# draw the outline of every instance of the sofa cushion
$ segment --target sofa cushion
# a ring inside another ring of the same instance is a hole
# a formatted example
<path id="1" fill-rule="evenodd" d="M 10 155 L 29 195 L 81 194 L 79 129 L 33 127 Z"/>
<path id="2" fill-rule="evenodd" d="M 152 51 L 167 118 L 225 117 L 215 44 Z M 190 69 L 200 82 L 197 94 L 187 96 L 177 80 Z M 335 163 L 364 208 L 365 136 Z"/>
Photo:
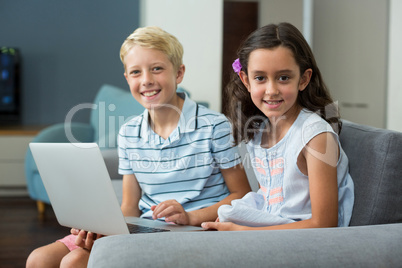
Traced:
<path id="1" fill-rule="evenodd" d="M 343 125 L 340 137 L 341 143 L 344 150 L 349 159 L 349 166 L 351 175 L 355 185 L 355 202 L 350 225 L 352 226 L 402 222 L 402 133 L 361 125 L 346 121 L 343 121 Z"/>

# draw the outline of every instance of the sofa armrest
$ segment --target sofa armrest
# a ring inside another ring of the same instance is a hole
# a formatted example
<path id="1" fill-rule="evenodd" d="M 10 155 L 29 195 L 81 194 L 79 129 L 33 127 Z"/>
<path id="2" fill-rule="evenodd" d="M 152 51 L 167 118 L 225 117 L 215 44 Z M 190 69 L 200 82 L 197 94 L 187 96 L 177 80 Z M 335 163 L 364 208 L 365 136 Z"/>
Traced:
<path id="1" fill-rule="evenodd" d="M 402 224 L 353 227 L 314 229 L 266 231 L 222 232 L 209 232 L 163 233 L 107 236 L 96 241 L 90 255 L 88 266 L 100 268 L 105 267 L 397 267 L 402 263 L 402 254 L 400 254 L 400 246 L 402 242 Z"/>

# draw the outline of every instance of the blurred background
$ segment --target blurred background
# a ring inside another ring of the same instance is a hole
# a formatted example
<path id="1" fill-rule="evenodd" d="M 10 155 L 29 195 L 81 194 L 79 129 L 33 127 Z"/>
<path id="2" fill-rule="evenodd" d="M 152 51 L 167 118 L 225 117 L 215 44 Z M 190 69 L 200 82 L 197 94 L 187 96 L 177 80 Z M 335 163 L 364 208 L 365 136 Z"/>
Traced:
<path id="1" fill-rule="evenodd" d="M 270 23 L 286 21 L 293 23 L 302 31 L 312 47 L 325 80 L 334 98 L 339 104 L 343 118 L 359 123 L 402 131 L 401 90 L 401 51 L 401 35 L 398 30 L 402 24 L 400 16 L 402 12 L 401 0 L 263 0 L 256 1 L 192 0 L 176 0 L 54 1 L 48 0 L 20 1 L 2 0 L 0 6 L 0 47 L 17 48 L 20 54 L 20 73 L 21 125 L 47 125 L 64 121 L 67 112 L 78 104 L 92 102 L 101 85 L 108 83 L 128 90 L 119 58 L 119 49 L 125 38 L 139 26 L 157 25 L 177 36 L 185 47 L 184 60 L 187 68 L 185 78 L 182 84 L 192 95 L 192 99 L 210 102 L 210 108 L 221 112 L 224 105 L 222 94 L 238 43 L 254 28 Z M 83 109 L 74 115 L 74 121 L 88 122 L 90 111 Z"/>
<path id="2" fill-rule="evenodd" d="M 126 84 L 123 74 L 124 70 L 119 58 L 120 47 L 125 38 L 139 26 L 139 1 L 133 0 L 65 1 L 37 0 L 33 1 L 21 1 L 1 0 L 0 6 L 0 47 L 13 47 L 19 49 L 20 55 L 22 125 L 45 125 L 62 122 L 69 110 L 79 103 L 93 102 L 96 94 L 102 84 L 107 83 L 121 87 L 126 88 Z M 88 122 L 90 111 L 86 109 L 76 113 L 73 119 L 77 121 Z"/>

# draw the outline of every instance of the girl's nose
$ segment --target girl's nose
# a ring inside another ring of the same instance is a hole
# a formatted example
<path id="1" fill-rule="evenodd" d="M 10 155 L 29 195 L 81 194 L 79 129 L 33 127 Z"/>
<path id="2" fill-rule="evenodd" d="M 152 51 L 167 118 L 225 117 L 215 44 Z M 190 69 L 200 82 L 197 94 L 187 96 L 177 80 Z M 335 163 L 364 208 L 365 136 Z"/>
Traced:
<path id="1" fill-rule="evenodd" d="M 276 83 L 270 82 L 269 81 L 266 85 L 265 94 L 268 95 L 276 95 L 278 94 L 278 90 L 275 84 Z"/>

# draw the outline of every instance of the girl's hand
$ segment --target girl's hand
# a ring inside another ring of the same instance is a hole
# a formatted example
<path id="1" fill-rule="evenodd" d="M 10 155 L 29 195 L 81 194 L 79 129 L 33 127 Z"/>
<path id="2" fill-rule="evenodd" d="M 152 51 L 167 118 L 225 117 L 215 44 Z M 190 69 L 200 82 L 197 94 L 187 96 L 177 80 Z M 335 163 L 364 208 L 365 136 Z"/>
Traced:
<path id="1" fill-rule="evenodd" d="M 165 221 L 168 222 L 172 222 L 178 224 L 186 225 L 190 225 L 190 218 L 189 214 L 185 211 L 181 204 L 175 200 L 168 200 L 158 204 L 157 206 L 152 206 L 151 209 L 153 212 L 153 219 L 157 219 L 165 217 Z"/>
<path id="2" fill-rule="evenodd" d="M 95 240 L 100 238 L 104 236 L 103 235 L 97 234 L 83 230 L 73 229 L 75 228 L 71 229 L 71 233 L 78 236 L 77 237 L 75 243 L 78 246 L 82 248 L 86 249 L 90 251 L 92 248 L 93 244 Z"/>
<path id="3" fill-rule="evenodd" d="M 226 231 L 238 231 L 243 230 L 244 226 L 238 225 L 231 222 L 219 222 L 219 220 L 218 220 L 214 222 L 205 222 L 201 224 L 201 227 L 207 230 L 211 230 Z"/>

